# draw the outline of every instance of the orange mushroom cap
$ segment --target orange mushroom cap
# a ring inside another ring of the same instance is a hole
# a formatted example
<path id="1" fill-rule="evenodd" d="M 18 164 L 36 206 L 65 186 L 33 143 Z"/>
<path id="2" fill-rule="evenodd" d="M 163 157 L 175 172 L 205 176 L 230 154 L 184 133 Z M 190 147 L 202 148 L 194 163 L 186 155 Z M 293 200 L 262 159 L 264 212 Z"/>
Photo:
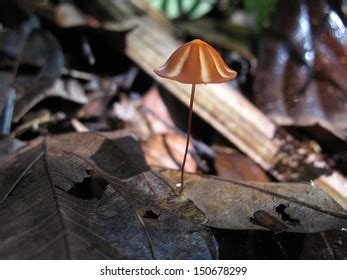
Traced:
<path id="1" fill-rule="evenodd" d="M 225 63 L 217 51 L 209 44 L 201 40 L 196 39 L 181 46 L 173 53 L 162 67 L 154 70 L 156 74 L 164 78 L 178 81 L 182 83 L 193 84 L 220 83 L 233 79 L 237 76 L 237 72 L 229 68 Z"/>

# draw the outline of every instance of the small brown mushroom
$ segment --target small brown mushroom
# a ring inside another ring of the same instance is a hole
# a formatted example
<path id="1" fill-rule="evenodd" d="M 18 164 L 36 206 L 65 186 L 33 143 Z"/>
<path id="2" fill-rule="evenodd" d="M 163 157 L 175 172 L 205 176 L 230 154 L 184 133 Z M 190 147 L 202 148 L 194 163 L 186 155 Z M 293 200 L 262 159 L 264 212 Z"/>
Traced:
<path id="1" fill-rule="evenodd" d="M 181 183 L 180 194 L 182 194 L 184 187 L 184 168 L 189 145 L 191 130 L 191 125 L 195 88 L 196 84 L 219 83 L 234 79 L 237 74 L 234 70 L 230 69 L 225 63 L 217 51 L 212 46 L 201 40 L 196 39 L 183 45 L 174 52 L 163 66 L 153 71 L 161 77 L 188 84 L 192 84 L 190 104 L 189 108 L 188 127 L 186 146 L 181 171 Z"/>

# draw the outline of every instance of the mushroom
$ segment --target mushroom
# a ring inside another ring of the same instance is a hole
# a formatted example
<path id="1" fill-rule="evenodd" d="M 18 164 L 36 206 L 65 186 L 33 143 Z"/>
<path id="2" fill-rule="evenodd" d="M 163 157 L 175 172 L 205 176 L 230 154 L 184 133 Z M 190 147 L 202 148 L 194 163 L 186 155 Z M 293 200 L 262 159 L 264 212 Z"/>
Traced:
<path id="1" fill-rule="evenodd" d="M 225 63 L 217 51 L 210 44 L 198 39 L 196 39 L 181 46 L 173 53 L 162 67 L 154 70 L 155 73 L 161 77 L 187 84 L 192 84 L 189 109 L 188 126 L 186 146 L 181 171 L 181 181 L 179 194 L 181 195 L 184 189 L 184 168 L 190 140 L 192 116 L 194 97 L 196 84 L 219 83 L 225 82 L 234 79 L 237 74 L 234 70 L 230 69 Z"/>

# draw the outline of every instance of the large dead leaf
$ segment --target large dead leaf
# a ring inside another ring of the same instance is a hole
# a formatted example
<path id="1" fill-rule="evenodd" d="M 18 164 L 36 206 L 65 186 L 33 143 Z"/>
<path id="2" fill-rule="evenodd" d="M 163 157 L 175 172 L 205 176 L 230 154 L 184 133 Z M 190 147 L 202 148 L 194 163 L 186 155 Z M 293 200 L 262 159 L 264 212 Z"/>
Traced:
<path id="1" fill-rule="evenodd" d="M 58 136 L 35 142 L 23 149 L 0 165 L 0 259 L 29 259 L 33 258 L 44 259 L 122 259 L 126 258 L 155 259 L 207 259 L 216 258 L 216 247 L 213 237 L 201 226 L 204 216 L 191 202 L 180 202 L 167 183 L 150 171 L 136 142 L 130 137 L 112 141 L 100 135 L 88 133 L 80 134 L 76 133 Z M 97 184 L 96 192 L 91 190 L 85 182 L 90 175 L 97 181 L 103 181 L 104 185 Z"/>
<path id="2" fill-rule="evenodd" d="M 274 16 L 269 35 L 265 37 L 261 46 L 258 57 L 259 61 L 255 87 L 256 101 L 262 110 L 269 115 L 280 125 L 291 125 L 310 126 L 318 124 L 341 138 L 347 139 L 347 82 L 346 78 L 347 72 L 347 32 L 345 24 L 338 14 L 330 8 L 326 0 L 313 1 L 309 0 L 297 0 L 293 1 L 279 1 L 279 6 L 277 12 Z"/>
<path id="3" fill-rule="evenodd" d="M 199 209 L 205 213 L 207 220 L 207 225 L 219 228 L 232 229 L 269 229 L 275 232 L 287 231 L 298 232 L 317 232 L 332 229 L 339 229 L 347 226 L 347 212 L 321 189 L 319 187 L 301 183 L 297 184 L 293 183 L 275 183 L 237 182 L 229 181 L 212 176 L 204 176 L 191 174 L 187 174 L 186 178 L 184 194 L 186 198 L 190 199 Z M 174 187 L 179 180 L 179 172 L 171 170 L 166 170 L 159 173 Z"/>

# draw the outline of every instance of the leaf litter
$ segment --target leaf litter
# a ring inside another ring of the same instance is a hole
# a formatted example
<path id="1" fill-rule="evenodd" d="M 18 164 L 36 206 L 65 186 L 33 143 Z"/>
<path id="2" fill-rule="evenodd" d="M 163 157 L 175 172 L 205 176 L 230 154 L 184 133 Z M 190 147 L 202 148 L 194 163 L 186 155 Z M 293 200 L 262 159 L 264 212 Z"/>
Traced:
<path id="1" fill-rule="evenodd" d="M 0 109 L 4 108 L 7 96 L 15 87 L 16 99 L 14 121 L 18 121 L 11 134 L 25 141 L 40 136 L 23 148 L 23 142 L 11 137 L 3 137 L 3 145 L 0 181 L 0 221 L 6 225 L 0 228 L 0 239 L 6 241 L 0 251 L 0 258 L 141 258 L 217 258 L 217 248 L 212 232 L 217 237 L 222 258 L 246 256 L 262 258 L 271 255 L 267 247 L 277 246 L 281 251 L 272 258 L 292 256 L 334 258 L 342 258 L 346 254 L 334 243 L 345 244 L 345 233 L 337 229 L 346 226 L 346 212 L 318 187 L 317 183 L 265 183 L 273 179 L 248 158 L 237 151 L 230 153 L 230 143 L 225 143 L 205 124 L 194 129 L 191 151 L 191 172 L 215 174 L 233 180 L 229 181 L 212 176 L 188 175 L 189 187 L 184 196 L 186 200 L 178 199 L 174 192 L 177 180 L 174 172 L 165 168 L 179 168 L 179 139 L 186 134 L 175 126 L 183 110 L 176 110 L 177 101 L 159 95 L 163 90 L 154 85 L 145 93 L 149 80 L 136 65 L 136 72 L 126 70 L 130 63 L 124 57 L 124 43 L 129 27 L 118 29 L 109 28 L 97 19 L 86 3 L 81 5 L 91 14 L 85 15 L 75 4 L 39 6 L 22 2 L 41 18 L 21 11 L 17 22 L 0 35 L 5 44 L 0 45 Z M 322 41 L 317 36 L 314 47 L 317 54 L 316 65 L 307 65 L 320 74 L 309 81 L 318 87 L 304 93 L 293 106 L 284 95 L 285 103 L 291 124 L 304 126 L 318 123 L 343 139 L 343 125 L 334 107 L 341 96 L 335 93 L 337 88 L 345 88 L 340 71 L 329 71 L 331 65 L 326 64 L 324 53 L 336 64 L 341 50 L 339 41 L 329 35 L 333 22 L 330 15 L 322 25 Z M 328 93 L 332 96 L 326 106 L 320 106 L 325 99 L 318 99 L 311 108 L 318 116 L 313 122 L 306 118 L 306 112 L 298 105 L 311 94 L 327 90 L 327 84 L 334 84 Z M 129 102 L 135 104 L 134 115 L 139 114 L 140 118 L 128 121 L 114 115 L 114 106 L 121 103 L 124 95 L 133 96 L 139 91 L 145 95 Z M 277 108 L 272 111 L 262 106 L 262 101 L 270 105 L 277 88 L 269 93 L 265 90 L 256 100 L 258 105 L 272 117 Z M 302 85 L 305 75 L 296 80 L 296 73 L 290 75 L 288 91 Z M 74 130 L 81 131 L 102 131 L 98 133 L 70 134 L 48 137 L 44 135 Z M 141 153 L 133 138 L 117 139 L 127 135 L 136 135 L 146 155 Z M 144 163 L 144 155 L 150 164 L 159 165 L 160 177 Z M 293 42 L 295 59 L 302 43 L 310 37 Z M 301 234 L 303 247 L 295 251 L 290 244 L 299 244 L 297 238 Z M 55 108 L 59 99 L 71 100 L 63 105 L 60 111 Z M 288 69 L 297 69 L 297 61 L 291 56 Z M 259 86 L 263 75 L 272 71 L 266 69 L 255 77 Z M 116 163 L 111 154 L 117 154 L 119 161 L 125 160 L 124 165 Z M 19 11 L 17 5 L 11 5 L 9 14 Z M 221 142 L 222 150 L 208 145 Z M 256 249 L 262 247 L 256 242 L 263 242 L 264 252 L 260 253 Z M 46 15 L 55 11 L 55 17 L 48 20 Z M 275 121 L 282 125 L 289 124 L 275 117 Z M 122 155 L 114 151 L 116 147 L 124 150 Z M 258 54 L 261 69 L 263 51 Z M 313 12 L 305 20 L 313 22 Z M 227 239 L 243 235 L 243 240 Z M 47 30 L 39 28 L 38 18 Z M 158 139 L 169 138 L 168 145 Z M 304 234 L 299 233 L 323 231 L 324 233 Z M 73 13 L 78 21 L 70 21 Z M 222 240 L 229 240 L 231 247 Z"/>
<path id="2" fill-rule="evenodd" d="M 19 152 L 8 160 L 2 163 L 0 181 L 1 188 L 0 197 L 0 222 L 2 226 L 0 230 L 0 258 L 13 259 L 88 259 L 213 259 L 217 257 L 217 247 L 213 235 L 202 225 L 203 215 L 191 202 L 179 202 L 166 183 L 150 171 L 141 154 L 140 149 L 134 140 L 128 138 L 111 141 L 97 134 L 80 134 L 76 133 L 47 138 Z M 76 185 L 81 185 L 77 188 L 83 195 L 87 190 L 83 183 L 86 178 L 97 175 L 106 183 L 101 193 L 89 199 L 82 199 L 76 193 Z"/>

